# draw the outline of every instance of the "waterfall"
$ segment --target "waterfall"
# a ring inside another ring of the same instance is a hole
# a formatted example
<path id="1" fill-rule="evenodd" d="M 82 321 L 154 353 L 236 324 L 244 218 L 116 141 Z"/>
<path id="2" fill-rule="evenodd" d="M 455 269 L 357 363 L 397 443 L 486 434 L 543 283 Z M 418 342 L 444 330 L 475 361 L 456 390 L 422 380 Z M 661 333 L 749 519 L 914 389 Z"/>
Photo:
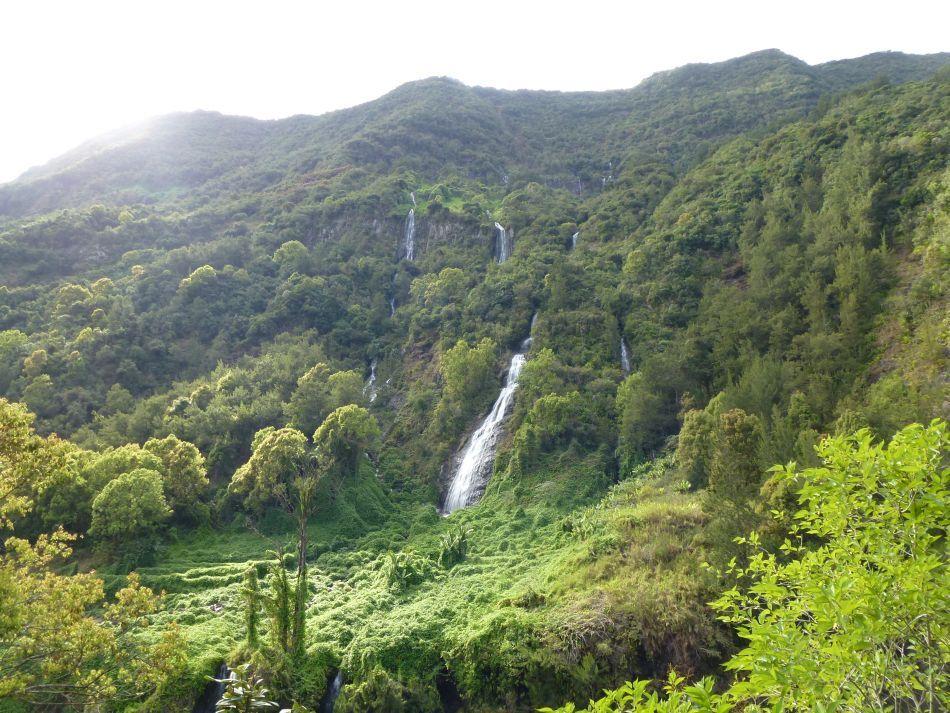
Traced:
<path id="1" fill-rule="evenodd" d="M 391 318 L 395 316 L 396 308 L 395 301 L 395 297 L 392 297 L 389 299 L 390 313 Z"/>
<path id="2" fill-rule="evenodd" d="M 218 702 L 224 694 L 226 687 L 225 681 L 229 679 L 232 673 L 226 663 L 222 663 L 219 668 L 216 678 L 208 682 L 201 696 L 197 701 L 193 709 L 193 713 L 215 713 Z"/>
<path id="3" fill-rule="evenodd" d="M 413 207 L 417 207 L 417 205 L 415 197 L 414 192 L 410 192 L 411 202 L 412 200 Z"/>
<path id="4" fill-rule="evenodd" d="M 341 690 L 343 683 L 343 678 L 342 671 L 338 670 L 332 681 L 330 681 L 326 691 L 320 703 L 319 710 L 320 713 L 333 713 L 335 702 Z"/>
<path id="5" fill-rule="evenodd" d="M 572 235 L 571 244 L 571 248 L 572 250 L 576 249 L 579 236 L 579 230 Z"/>
<path id="6" fill-rule="evenodd" d="M 496 255 L 498 263 L 504 263 L 510 256 L 512 248 L 512 241 L 508 234 L 507 230 L 499 223 L 495 221 L 495 227 L 498 232 L 496 240 Z"/>
<path id="7" fill-rule="evenodd" d="M 377 376 L 376 372 L 377 368 L 377 359 L 374 358 L 371 362 L 371 369 L 369 378 L 363 389 L 364 396 L 368 396 L 369 403 L 373 403 L 377 397 L 377 391 L 376 384 Z"/>
<path id="8" fill-rule="evenodd" d="M 520 371 L 525 362 L 525 353 L 519 352 L 512 356 L 505 384 L 491 410 L 471 436 L 465 447 L 457 469 L 445 497 L 442 513 L 446 515 L 474 503 L 482 493 L 492 472 L 497 444 L 501 436 L 503 423 L 512 405 Z"/>
<path id="9" fill-rule="evenodd" d="M 537 320 L 538 314 L 536 311 L 532 317 L 529 328 L 529 335 L 521 342 L 521 349 L 522 353 L 528 353 L 533 342 L 533 333 Z"/>
<path id="10" fill-rule="evenodd" d="M 624 338 L 621 336 L 620 344 L 621 350 L 621 366 L 624 374 L 629 374 L 631 371 L 631 365 L 629 351 L 628 347 Z"/>
<path id="11" fill-rule="evenodd" d="M 410 209 L 406 219 L 406 222 L 404 234 L 404 258 L 411 261 L 414 259 L 414 238 L 415 226 L 414 209 Z"/>

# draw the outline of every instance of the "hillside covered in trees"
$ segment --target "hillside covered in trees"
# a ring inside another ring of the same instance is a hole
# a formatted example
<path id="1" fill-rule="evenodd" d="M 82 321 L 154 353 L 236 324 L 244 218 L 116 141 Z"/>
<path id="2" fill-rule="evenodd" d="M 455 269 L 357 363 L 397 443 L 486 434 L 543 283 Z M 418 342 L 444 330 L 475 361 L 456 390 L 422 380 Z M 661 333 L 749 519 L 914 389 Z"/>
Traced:
<path id="1" fill-rule="evenodd" d="M 401 86 L 378 100 L 338 112 L 268 122 L 204 112 L 166 116 L 102 136 L 0 188 L 0 668 L 0 711 L 211 711 L 220 692 L 207 678 L 230 668 L 262 698 L 299 711 L 466 711 L 595 710 L 939 710 L 950 702 L 946 551 L 950 249 L 950 55 L 879 54 L 813 66 L 769 49 L 719 64 L 688 66 L 655 75 L 632 89 L 597 93 L 502 91 L 435 77 Z"/>

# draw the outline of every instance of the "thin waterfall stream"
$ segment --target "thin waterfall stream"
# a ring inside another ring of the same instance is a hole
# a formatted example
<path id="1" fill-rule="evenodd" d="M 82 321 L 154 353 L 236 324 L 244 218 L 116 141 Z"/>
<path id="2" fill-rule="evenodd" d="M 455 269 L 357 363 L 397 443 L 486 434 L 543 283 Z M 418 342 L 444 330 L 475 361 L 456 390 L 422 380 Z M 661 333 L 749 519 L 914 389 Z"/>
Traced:
<path id="1" fill-rule="evenodd" d="M 621 366 L 624 374 L 629 374 L 631 371 L 631 365 L 629 349 L 624 337 L 621 336 L 620 344 L 621 350 Z"/>
<path id="2" fill-rule="evenodd" d="M 226 663 L 222 663 L 219 668 L 215 679 L 208 682 L 201 696 L 197 701 L 193 709 L 193 713 L 215 713 L 218 702 L 224 694 L 226 689 L 226 685 L 225 681 L 230 678 L 231 672 Z"/>
<path id="3" fill-rule="evenodd" d="M 320 713 L 333 713 L 335 702 L 338 697 L 343 685 L 343 675 L 341 670 L 338 670 L 336 674 L 329 684 L 323 698 L 320 703 L 319 710 Z"/>
<path id="4" fill-rule="evenodd" d="M 504 262 L 510 257 L 512 245 L 508 232 L 500 223 L 495 222 L 495 227 L 498 232 L 496 240 L 496 257 L 499 264 Z"/>
<path id="5" fill-rule="evenodd" d="M 408 213 L 404 231 L 404 258 L 410 261 L 414 261 L 414 245 L 415 223 L 414 208 L 411 208 Z"/>
<path id="6" fill-rule="evenodd" d="M 363 389 L 363 394 L 368 397 L 369 403 L 373 403 L 377 397 L 377 389 L 376 385 L 377 377 L 377 359 L 374 358 L 371 362 L 371 368 L 369 377 Z"/>

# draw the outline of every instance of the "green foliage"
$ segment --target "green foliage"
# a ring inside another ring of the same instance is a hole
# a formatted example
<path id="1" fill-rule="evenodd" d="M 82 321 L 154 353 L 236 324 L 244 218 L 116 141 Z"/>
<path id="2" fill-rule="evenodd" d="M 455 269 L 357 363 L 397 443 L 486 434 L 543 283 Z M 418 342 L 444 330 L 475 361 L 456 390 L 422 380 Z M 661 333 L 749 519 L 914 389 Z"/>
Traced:
<path id="1" fill-rule="evenodd" d="M 619 418 L 619 448 L 623 463 L 629 465 L 644 460 L 659 446 L 663 427 L 657 423 L 657 413 L 662 407 L 662 399 L 648 379 L 640 372 L 635 372 L 626 378 L 617 390 L 616 407 Z"/>
<path id="2" fill-rule="evenodd" d="M 692 409 L 686 413 L 678 436 L 675 457 L 680 471 L 690 484 L 696 487 L 702 487 L 707 483 L 716 425 L 716 417 L 705 410 Z"/>
<path id="3" fill-rule="evenodd" d="M 277 703 L 269 699 L 270 692 L 264 685 L 264 681 L 254 675 L 250 664 L 244 664 L 233 671 L 229 677 L 221 680 L 211 679 L 224 684 L 225 690 L 215 706 L 215 711 L 232 711 L 236 713 L 253 713 L 257 711 L 275 710 L 279 707 Z"/>
<path id="4" fill-rule="evenodd" d="M 604 697 L 590 703 L 584 710 L 593 713 L 686 713 L 693 711 L 704 713 L 727 713 L 735 707 L 714 692 L 714 679 L 706 678 L 693 685 L 685 685 L 685 679 L 671 671 L 664 685 L 661 693 L 650 690 L 650 681 L 629 682 L 618 688 L 608 692 Z M 547 707 L 538 709 L 540 713 L 575 713 L 579 711 L 572 703 L 555 710 Z"/>
<path id="5" fill-rule="evenodd" d="M 738 699 L 793 700 L 795 710 L 811 710 L 818 704 L 854 710 L 938 707 L 950 684 L 944 664 L 948 654 L 946 564 L 939 550 L 950 495 L 946 459 L 950 440 L 945 422 L 935 421 L 928 427 L 913 425 L 897 433 L 889 443 L 874 442 L 869 431 L 823 441 L 818 450 L 824 465 L 798 473 L 792 465 L 778 470 L 784 478 L 801 478 L 802 484 L 793 536 L 819 538 L 820 545 L 810 549 L 798 539 L 784 542 L 781 557 L 759 552 L 737 573 L 744 588 L 729 590 L 714 604 L 725 620 L 735 625 L 748 643 L 726 666 L 743 677 L 732 689 Z"/>
<path id="6" fill-rule="evenodd" d="M 467 552 L 470 531 L 460 528 L 444 533 L 440 536 L 438 550 L 438 564 L 444 568 L 449 569 L 464 560 Z"/>
<path id="7" fill-rule="evenodd" d="M 244 584 L 241 593 L 244 602 L 245 618 L 246 641 L 249 648 L 256 648 L 259 640 L 258 635 L 258 624 L 260 605 L 260 594 L 257 571 L 256 567 L 250 567 L 245 571 Z"/>
<path id="8" fill-rule="evenodd" d="M 359 462 L 365 452 L 375 450 L 381 434 L 375 418 L 364 408 L 353 404 L 338 408 L 330 413 L 314 434 L 314 447 L 321 456 L 329 460 L 330 465 L 340 477 L 354 475 L 358 472 Z"/>
<path id="9" fill-rule="evenodd" d="M 757 491 L 760 483 L 762 469 L 759 455 L 762 441 L 761 425 L 757 417 L 750 415 L 738 408 L 720 413 L 709 470 L 709 487 L 714 497 L 723 498 L 738 502 L 751 498 Z"/>
<path id="10" fill-rule="evenodd" d="M 176 513 L 193 510 L 200 499 L 204 496 L 209 484 L 206 473 L 204 457 L 194 445 L 179 439 L 172 434 L 162 439 L 151 439 L 145 442 L 143 449 L 161 458 L 164 489 L 169 504 Z"/>
<path id="11" fill-rule="evenodd" d="M 746 644 L 725 666 L 739 676 L 723 694 L 714 694 L 711 678 L 688 687 L 672 672 L 664 688 L 665 696 L 648 692 L 650 681 L 631 682 L 589 705 L 588 711 L 759 710 L 927 710 L 940 708 L 949 684 L 945 664 L 948 655 L 946 565 L 941 546 L 946 523 L 949 472 L 946 463 L 950 440 L 945 422 L 936 420 L 927 427 L 916 424 L 899 431 L 889 443 L 875 442 L 868 430 L 824 440 L 818 447 L 823 466 L 798 471 L 794 464 L 772 468 L 776 475 L 800 485 L 792 539 L 786 539 L 777 555 L 762 550 L 756 534 L 741 541 L 754 551 L 746 567 L 732 566 L 740 585 L 726 591 L 713 604 L 723 620 L 734 626 Z M 572 704 L 558 710 L 566 713 L 577 710 Z"/>
<path id="12" fill-rule="evenodd" d="M 470 347 L 466 341 L 460 340 L 442 355 L 440 366 L 443 383 L 442 397 L 433 416 L 433 427 L 440 433 L 456 435 L 463 424 L 474 415 L 485 410 L 489 402 L 490 395 L 497 385 L 496 367 L 497 347 L 492 339 L 484 338 L 474 347 Z"/>
<path id="13" fill-rule="evenodd" d="M 121 475 L 137 469 L 145 469 L 161 474 L 164 470 L 164 464 L 160 456 L 135 444 L 128 444 L 116 448 L 110 449 L 91 459 L 83 469 L 81 475 L 89 485 L 93 493 L 99 493 L 111 482 Z"/>
<path id="14" fill-rule="evenodd" d="M 433 563 L 429 558 L 410 550 L 402 550 L 397 552 L 388 552 L 385 556 L 379 571 L 380 579 L 392 589 L 398 591 L 419 583 L 428 578 L 433 570 Z"/>
<path id="15" fill-rule="evenodd" d="M 153 533 L 171 514 L 163 493 L 163 483 L 161 474 L 153 470 L 140 468 L 121 474 L 109 482 L 95 498 L 92 505 L 92 521 L 89 534 L 117 545 L 126 540 L 133 540 Z"/>
<path id="16" fill-rule="evenodd" d="M 346 713 L 402 713 L 410 711 L 418 711 L 422 713 L 433 713 L 443 709 L 435 691 L 428 689 L 419 690 L 417 686 L 408 686 L 381 669 L 374 667 L 362 681 L 344 687 L 334 709 Z"/>
<path id="17" fill-rule="evenodd" d="M 144 710 L 187 708 L 185 690 L 225 656 L 246 652 L 280 697 L 315 706 L 330 670 L 346 670 L 353 706 L 437 711 L 437 689 L 473 709 L 523 709 L 557 700 L 584 700 L 632 675 L 661 678 L 671 667 L 697 675 L 713 672 L 735 638 L 706 605 L 737 576 L 702 570 L 703 560 L 746 571 L 753 561 L 731 538 L 754 529 L 768 550 L 793 527 L 798 479 L 762 478 L 763 465 L 791 460 L 815 466 L 818 435 L 868 425 L 882 438 L 912 421 L 928 422 L 946 403 L 948 169 L 947 78 L 926 79 L 947 58 L 883 55 L 812 67 L 773 50 L 715 65 L 693 66 L 657 75 L 633 90 L 593 94 L 500 92 L 437 78 L 404 86 L 376 102 L 327 116 L 267 123 L 202 113 L 156 120 L 144 136 L 104 139 L 0 189 L 0 393 L 7 396 L 0 435 L 0 519 L 29 542 L 58 524 L 87 533 L 96 503 L 142 469 L 157 475 L 177 520 L 165 537 L 123 542 L 122 553 L 81 550 L 57 567 L 96 567 L 115 591 L 123 568 L 135 563 L 145 582 L 170 592 L 167 607 L 150 615 L 162 630 L 181 622 L 189 661 L 172 682 L 136 690 Z M 450 456 L 497 395 L 503 356 L 519 348 L 530 327 L 532 343 L 483 502 L 442 521 L 433 507 Z M 696 707 L 701 690 L 671 679 L 666 693 L 629 690 L 644 705 Z M 514 235 L 514 255 L 501 266 L 493 258 L 496 219 Z M 247 570 L 264 575 L 263 551 L 294 548 L 255 592 Z M 416 252 L 411 262 L 399 250 L 409 207 L 416 211 Z M 367 365 L 376 362 L 378 397 L 369 405 L 362 395 Z M 624 378 L 620 366 L 621 336 L 630 347 L 633 373 Z M 255 626 L 256 602 L 271 603 L 266 623 Z M 862 84 L 882 72 L 908 84 Z"/>
<path id="18" fill-rule="evenodd" d="M 307 437 L 295 429 L 287 428 L 279 429 L 265 428 L 255 434 L 252 446 L 252 455 L 248 462 L 236 471 L 229 488 L 232 492 L 244 496 L 249 506 L 259 510 L 269 503 L 277 502 L 288 511 L 296 508 L 296 490 L 298 482 L 316 471 Z"/>

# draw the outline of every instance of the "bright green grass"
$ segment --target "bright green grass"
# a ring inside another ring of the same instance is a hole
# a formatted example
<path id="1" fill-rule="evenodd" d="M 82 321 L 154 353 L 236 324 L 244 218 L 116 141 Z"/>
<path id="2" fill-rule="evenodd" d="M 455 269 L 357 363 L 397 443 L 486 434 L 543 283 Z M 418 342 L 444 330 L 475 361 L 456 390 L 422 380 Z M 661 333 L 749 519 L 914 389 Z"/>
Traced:
<path id="1" fill-rule="evenodd" d="M 636 650 L 636 636 L 695 626 L 694 618 L 677 611 L 657 611 L 656 602 L 692 610 L 702 607 L 704 591 L 689 574 L 698 570 L 697 554 L 690 543 L 704 520 L 696 495 L 679 492 L 665 472 L 668 461 L 616 486 L 598 501 L 591 498 L 588 484 L 602 480 L 595 457 L 567 463 L 562 456 L 542 465 L 533 478 L 545 483 L 543 504 L 516 497 L 532 483 L 506 483 L 502 475 L 481 504 L 441 519 L 431 505 L 392 506 L 383 514 L 386 497 L 370 473 L 340 493 L 335 509 L 312 524 L 311 593 L 308 609 L 308 651 L 326 672 L 340 665 L 354 681 L 380 666 L 399 679 L 431 686 L 441 669 L 449 668 L 465 696 L 517 707 L 520 703 L 499 700 L 500 692 L 519 690 L 537 706 L 565 696 L 596 694 L 590 669 L 599 649 L 625 641 Z M 226 530 L 195 533 L 168 546 L 159 565 L 140 570 L 143 582 L 166 591 L 166 609 L 158 618 L 158 623 L 177 622 L 186 636 L 196 666 L 207 670 L 239 647 L 245 635 L 240 590 L 245 570 L 254 565 L 263 573 L 269 550 L 293 544 L 290 531 L 267 537 L 236 527 Z M 392 587 L 380 571 L 388 551 L 411 550 L 431 562 L 423 582 L 401 590 Z M 461 527 L 469 532 L 466 559 L 447 569 L 437 565 L 440 535 Z M 596 640 L 578 640 L 578 632 L 592 626 Z M 353 519 L 361 519 L 362 534 L 353 535 Z"/>

